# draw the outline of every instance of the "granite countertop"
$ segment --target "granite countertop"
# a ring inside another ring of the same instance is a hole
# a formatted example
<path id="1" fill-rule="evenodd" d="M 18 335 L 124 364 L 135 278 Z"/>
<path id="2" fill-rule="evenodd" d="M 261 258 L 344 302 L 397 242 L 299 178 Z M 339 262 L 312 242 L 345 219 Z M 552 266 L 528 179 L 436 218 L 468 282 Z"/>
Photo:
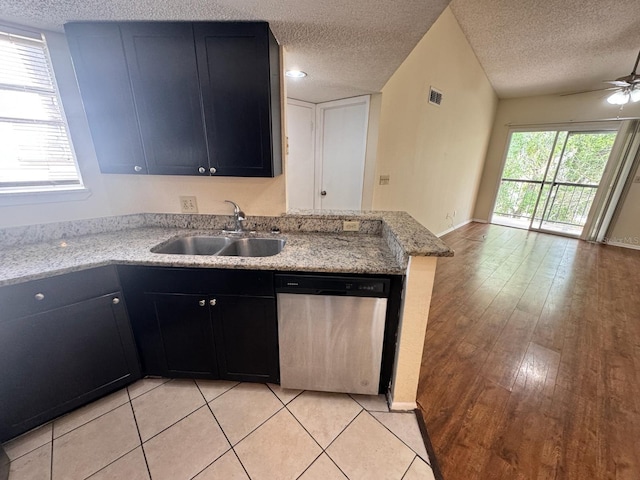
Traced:
<path id="1" fill-rule="evenodd" d="M 0 251 L 0 286 L 111 264 L 180 267 L 189 267 L 349 273 L 392 274 L 403 275 L 410 255 L 451 256 L 453 252 L 405 212 L 380 212 L 296 213 L 278 217 L 255 217 L 251 226 L 260 233 L 243 235 L 286 239 L 286 244 L 279 254 L 267 257 L 247 257 L 159 254 L 151 252 L 151 248 L 175 236 L 204 234 L 209 235 L 222 235 L 220 224 L 229 218 L 225 216 L 188 216 L 168 214 L 135 214 L 139 217 L 125 216 L 121 222 L 109 217 L 102 223 L 99 218 L 93 224 L 66 222 L 50 227 L 44 224 L 43 228 L 20 227 L 4 231 L 0 239 L 23 238 L 28 235 L 43 241 L 31 244 L 23 242 L 3 247 Z M 341 232 L 341 219 L 348 218 L 364 221 L 360 233 Z M 279 234 L 264 233 L 270 229 L 269 225 L 277 225 L 284 231 Z M 102 233 L 88 233 L 92 228 L 97 231 Z M 72 232 L 72 236 L 67 236 L 65 232 Z"/>

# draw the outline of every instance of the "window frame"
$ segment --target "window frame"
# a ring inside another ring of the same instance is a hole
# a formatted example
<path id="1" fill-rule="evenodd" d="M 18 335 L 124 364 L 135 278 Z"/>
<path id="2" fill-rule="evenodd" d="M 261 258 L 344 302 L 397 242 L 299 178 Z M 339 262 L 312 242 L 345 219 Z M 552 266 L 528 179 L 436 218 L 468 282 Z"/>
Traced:
<path id="1" fill-rule="evenodd" d="M 87 198 L 92 194 L 86 186 L 77 156 L 56 74 L 56 70 L 47 39 L 46 31 L 16 25 L 0 21 L 0 31 L 7 34 L 43 42 L 45 57 L 51 72 L 52 83 L 60 114 L 60 124 L 64 127 L 73 164 L 79 183 L 68 184 L 48 185 L 33 185 L 10 187 L 0 187 L 0 206 L 55 202 L 79 200 Z"/>

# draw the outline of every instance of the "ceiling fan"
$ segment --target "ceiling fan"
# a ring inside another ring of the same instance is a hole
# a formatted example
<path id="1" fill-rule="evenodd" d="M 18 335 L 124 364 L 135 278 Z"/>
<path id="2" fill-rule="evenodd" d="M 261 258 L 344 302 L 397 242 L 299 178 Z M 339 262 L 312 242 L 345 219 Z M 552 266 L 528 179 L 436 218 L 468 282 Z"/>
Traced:
<path id="1" fill-rule="evenodd" d="M 640 60 L 640 52 L 639 50 L 632 72 L 628 75 L 612 80 L 604 82 L 614 85 L 618 91 L 615 92 L 607 98 L 608 103 L 616 105 L 623 105 L 628 103 L 629 101 L 636 102 L 640 101 L 640 76 L 637 72 L 638 65 Z"/>
<path id="2" fill-rule="evenodd" d="M 570 96 L 585 93 L 599 91 L 615 90 L 616 91 L 607 98 L 608 103 L 616 105 L 624 105 L 630 102 L 636 102 L 640 101 L 640 75 L 637 71 L 640 60 L 640 52 L 639 50 L 632 72 L 628 75 L 612 80 L 603 82 L 615 85 L 612 87 L 593 90 L 587 90 L 562 94 L 559 96 Z"/>

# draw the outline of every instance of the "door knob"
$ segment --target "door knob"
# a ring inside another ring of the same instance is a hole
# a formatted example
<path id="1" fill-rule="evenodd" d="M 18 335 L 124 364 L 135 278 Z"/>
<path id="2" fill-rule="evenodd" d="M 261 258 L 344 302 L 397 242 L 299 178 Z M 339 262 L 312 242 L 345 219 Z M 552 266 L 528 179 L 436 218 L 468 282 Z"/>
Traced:
<path id="1" fill-rule="evenodd" d="M 323 190 L 320 192 L 321 196 L 326 196 L 327 194 L 328 193 L 324 190 Z"/>

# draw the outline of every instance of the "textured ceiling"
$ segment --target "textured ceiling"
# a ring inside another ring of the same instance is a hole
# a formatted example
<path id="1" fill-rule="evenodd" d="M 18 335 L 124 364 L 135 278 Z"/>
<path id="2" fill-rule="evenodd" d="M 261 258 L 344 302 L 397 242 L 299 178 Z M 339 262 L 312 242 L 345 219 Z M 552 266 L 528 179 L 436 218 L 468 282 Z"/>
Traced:
<path id="1" fill-rule="evenodd" d="M 629 74 L 640 48 L 640 0 L 452 0 L 451 7 L 462 28 L 499 97 L 503 98 L 573 92 L 604 87 L 601 82 Z"/>
<path id="2" fill-rule="evenodd" d="M 379 91 L 448 4 L 448 0 L 249 0 L 0 0 L 0 19 L 31 26 L 60 31 L 64 23 L 73 20 L 267 20 L 277 39 L 287 49 L 286 68 L 305 70 L 309 75 L 305 80 L 287 79 L 288 97 L 314 102 L 326 101 Z"/>

